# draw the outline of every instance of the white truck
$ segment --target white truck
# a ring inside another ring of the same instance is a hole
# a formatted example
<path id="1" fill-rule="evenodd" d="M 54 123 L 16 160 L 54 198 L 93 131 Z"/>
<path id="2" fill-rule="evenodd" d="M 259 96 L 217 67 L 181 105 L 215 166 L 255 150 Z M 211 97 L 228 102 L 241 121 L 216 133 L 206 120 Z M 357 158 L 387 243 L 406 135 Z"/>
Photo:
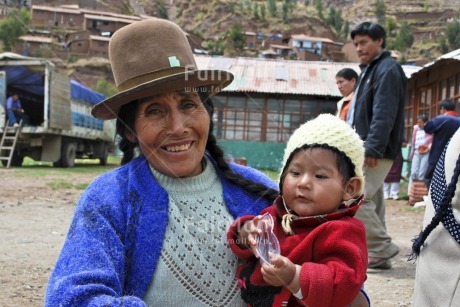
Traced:
<path id="1" fill-rule="evenodd" d="M 0 136 L 5 143 L 0 146 L 0 156 L 3 165 L 21 166 L 24 158 L 28 156 L 34 160 L 52 162 L 55 167 L 73 167 L 76 158 L 82 158 L 99 159 L 100 165 L 105 165 L 109 155 L 114 149 L 115 125 L 114 121 L 103 121 L 92 117 L 90 113 L 92 106 L 105 98 L 103 95 L 88 88 L 62 74 L 51 61 L 39 58 L 26 57 L 12 53 L 0 53 Z M 28 118 L 28 123 L 24 123 L 19 129 L 14 146 L 7 141 L 7 132 L 14 128 L 6 126 L 6 99 L 13 93 L 18 93 L 24 112 Z"/>

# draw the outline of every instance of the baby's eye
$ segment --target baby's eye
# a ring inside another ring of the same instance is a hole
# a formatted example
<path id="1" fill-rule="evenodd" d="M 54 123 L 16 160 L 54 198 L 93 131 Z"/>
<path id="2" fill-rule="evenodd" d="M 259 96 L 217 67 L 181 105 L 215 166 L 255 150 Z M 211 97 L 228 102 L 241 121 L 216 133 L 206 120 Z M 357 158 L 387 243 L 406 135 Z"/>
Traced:
<path id="1" fill-rule="evenodd" d="M 325 175 L 320 174 L 316 174 L 315 177 L 319 179 L 326 179 L 329 178 Z"/>

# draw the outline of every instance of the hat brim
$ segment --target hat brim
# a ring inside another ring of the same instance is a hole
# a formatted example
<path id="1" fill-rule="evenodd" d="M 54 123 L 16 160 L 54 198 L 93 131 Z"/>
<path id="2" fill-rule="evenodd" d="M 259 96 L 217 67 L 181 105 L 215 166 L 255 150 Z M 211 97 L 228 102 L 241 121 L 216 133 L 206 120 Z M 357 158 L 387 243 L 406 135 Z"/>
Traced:
<path id="1" fill-rule="evenodd" d="M 93 107 L 91 114 L 96 118 L 106 120 L 115 119 L 121 107 L 126 104 L 139 99 L 168 92 L 180 90 L 192 91 L 198 87 L 205 87 L 210 95 L 215 95 L 232 82 L 234 78 L 230 72 L 219 70 L 192 70 L 181 73 L 170 75 L 166 77 L 156 79 L 118 93 L 104 100 Z"/>

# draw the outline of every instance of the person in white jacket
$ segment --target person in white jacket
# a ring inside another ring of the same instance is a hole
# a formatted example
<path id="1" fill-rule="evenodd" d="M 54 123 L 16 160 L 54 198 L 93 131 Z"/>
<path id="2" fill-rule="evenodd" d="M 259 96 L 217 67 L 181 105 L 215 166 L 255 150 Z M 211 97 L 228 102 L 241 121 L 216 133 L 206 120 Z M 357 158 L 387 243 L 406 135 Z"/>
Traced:
<path id="1" fill-rule="evenodd" d="M 430 189 L 429 196 L 426 201 L 426 206 L 422 233 L 413 241 L 412 254 L 409 260 L 416 259 L 416 272 L 413 299 L 413 306 L 460 306 L 460 289 L 459 285 L 460 275 L 460 185 L 459 177 L 460 170 L 460 129 L 455 133 L 446 147 L 437 164 Z"/>

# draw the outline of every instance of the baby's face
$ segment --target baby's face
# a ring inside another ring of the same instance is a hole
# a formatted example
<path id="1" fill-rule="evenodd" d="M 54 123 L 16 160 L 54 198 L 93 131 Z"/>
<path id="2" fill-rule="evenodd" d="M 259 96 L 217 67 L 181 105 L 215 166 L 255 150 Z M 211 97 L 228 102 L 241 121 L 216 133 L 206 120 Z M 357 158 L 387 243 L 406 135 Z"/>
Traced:
<path id="1" fill-rule="evenodd" d="M 335 156 L 330 150 L 319 148 L 314 148 L 297 152 L 294 156 L 286 171 L 285 177 L 283 183 L 283 195 L 286 205 L 299 216 L 311 216 L 335 212 L 343 201 L 346 193 L 344 187 L 341 174 L 339 173 Z"/>

